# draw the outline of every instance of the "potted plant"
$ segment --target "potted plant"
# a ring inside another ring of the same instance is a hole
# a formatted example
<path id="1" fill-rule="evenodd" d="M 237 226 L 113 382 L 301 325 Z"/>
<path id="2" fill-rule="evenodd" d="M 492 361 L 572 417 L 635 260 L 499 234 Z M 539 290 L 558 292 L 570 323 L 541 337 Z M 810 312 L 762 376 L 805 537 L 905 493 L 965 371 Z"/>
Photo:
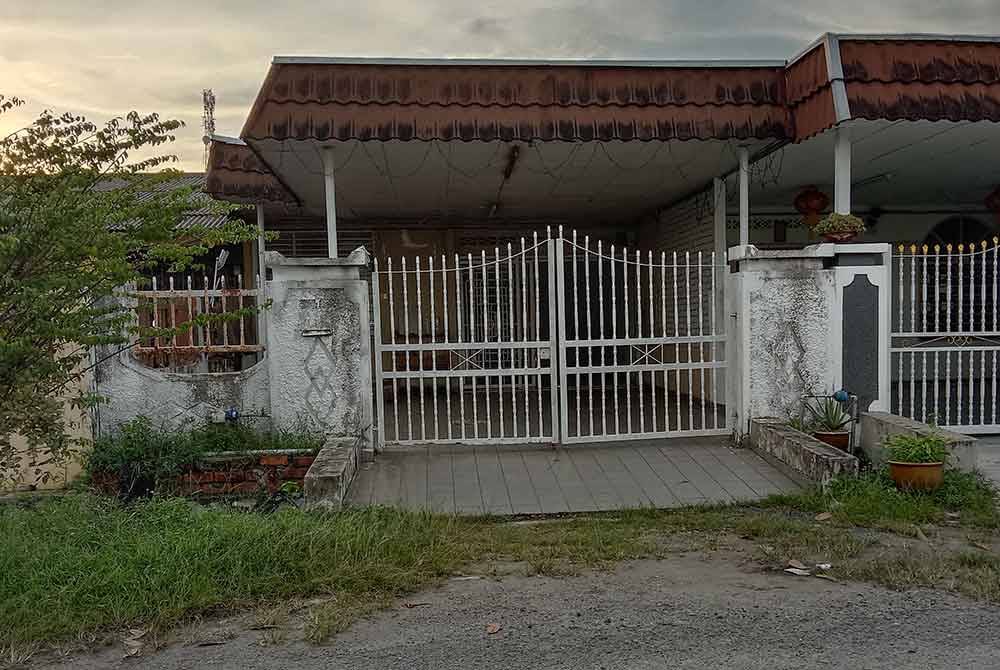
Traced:
<path id="1" fill-rule="evenodd" d="M 841 243 L 849 241 L 859 234 L 865 232 L 865 225 L 862 219 L 854 215 L 833 213 L 821 220 L 814 230 L 826 240 L 832 242 Z"/>
<path id="2" fill-rule="evenodd" d="M 822 399 L 815 407 L 807 403 L 806 407 L 812 415 L 811 427 L 813 436 L 825 443 L 845 451 L 849 450 L 850 440 L 850 432 L 844 429 L 851 421 L 851 416 L 846 412 L 842 403 L 830 395 Z"/>
<path id="3" fill-rule="evenodd" d="M 895 435 L 886 439 L 883 443 L 887 453 L 890 476 L 900 490 L 933 491 L 942 485 L 944 465 L 950 454 L 947 440 L 941 435 L 932 433 L 923 435 Z"/>

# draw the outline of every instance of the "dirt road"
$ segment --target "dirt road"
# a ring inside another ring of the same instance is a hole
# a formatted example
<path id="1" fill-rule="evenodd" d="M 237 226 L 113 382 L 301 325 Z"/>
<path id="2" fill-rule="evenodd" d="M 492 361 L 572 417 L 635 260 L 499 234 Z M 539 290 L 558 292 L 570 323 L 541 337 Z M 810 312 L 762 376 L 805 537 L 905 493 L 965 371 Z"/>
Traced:
<path id="1" fill-rule="evenodd" d="M 739 668 L 743 669 L 866 668 L 1000 668 L 1000 608 L 933 591 L 894 592 L 864 584 L 845 584 L 767 571 L 731 556 L 710 558 L 694 553 L 665 560 L 621 564 L 613 573 L 595 572 L 564 578 L 509 576 L 450 580 L 441 588 L 418 594 L 354 626 L 319 647 L 299 640 L 302 632 L 288 631 L 287 642 L 273 630 L 253 631 L 232 621 L 187 630 L 187 642 L 179 641 L 137 658 L 124 659 L 122 646 L 44 666 L 78 670 L 111 667 L 152 669 L 215 668 L 250 670 L 342 668 L 371 669 L 575 668 Z"/>

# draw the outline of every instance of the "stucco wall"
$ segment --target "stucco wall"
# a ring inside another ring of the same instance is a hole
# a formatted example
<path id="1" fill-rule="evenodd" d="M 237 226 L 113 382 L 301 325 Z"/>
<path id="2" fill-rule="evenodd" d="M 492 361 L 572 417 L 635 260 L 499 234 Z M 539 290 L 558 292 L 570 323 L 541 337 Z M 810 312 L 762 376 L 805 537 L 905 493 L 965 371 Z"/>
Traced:
<path id="1" fill-rule="evenodd" d="M 763 272 L 756 277 L 756 285 L 749 288 L 751 331 L 749 354 L 750 362 L 750 383 L 754 390 L 750 406 L 752 416 L 787 416 L 798 411 L 801 395 L 824 392 L 835 371 L 830 364 L 828 337 L 832 322 L 832 308 L 834 297 L 834 274 L 830 271 L 796 273 Z"/>
<path id="2" fill-rule="evenodd" d="M 737 412 L 735 419 L 741 431 L 746 431 L 749 418 L 765 416 L 787 417 L 798 413 L 802 395 L 829 391 L 839 372 L 837 325 L 840 321 L 836 314 L 836 270 L 824 269 L 822 259 L 805 257 L 809 252 L 771 252 L 768 256 L 741 261 L 741 272 L 730 275 L 728 287 L 730 312 L 737 315 L 729 336 L 736 381 L 730 388 L 730 412 Z"/>
<path id="3" fill-rule="evenodd" d="M 267 260 L 274 276 L 267 289 L 273 301 L 268 317 L 268 336 L 271 409 L 275 417 L 300 417 L 334 436 L 362 436 L 366 445 L 371 445 L 372 415 L 372 382 L 370 340 L 370 306 L 368 282 L 358 278 L 359 259 L 343 259 L 339 262 L 322 259 L 302 259 L 296 262 L 269 252 Z"/>
<path id="4" fill-rule="evenodd" d="M 267 365 L 267 358 L 248 369 L 240 372 L 191 374 L 169 373 L 146 367 L 136 361 L 126 352 L 108 359 L 96 368 L 94 384 L 96 392 L 107 399 L 94 411 L 98 436 L 113 431 L 121 424 L 141 415 L 147 416 L 156 424 L 170 428 L 189 427 L 194 423 L 202 423 L 230 408 L 236 408 L 245 416 L 270 414 L 270 404 Z"/>

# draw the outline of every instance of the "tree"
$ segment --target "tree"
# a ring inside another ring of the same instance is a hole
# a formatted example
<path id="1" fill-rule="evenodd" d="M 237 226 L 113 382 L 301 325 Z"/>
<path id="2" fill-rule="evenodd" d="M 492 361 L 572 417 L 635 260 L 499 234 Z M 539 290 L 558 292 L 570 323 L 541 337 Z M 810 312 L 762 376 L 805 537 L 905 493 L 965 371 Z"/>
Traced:
<path id="1" fill-rule="evenodd" d="M 175 272 L 189 267 L 197 256 L 220 244 L 240 242 L 257 237 L 256 228 L 235 219 L 221 229 L 186 228 L 181 238 L 174 229 L 180 217 L 194 206 L 192 190 L 167 187 L 180 173 L 169 168 L 177 156 L 163 152 L 182 122 L 133 112 L 99 126 L 78 115 L 43 112 L 29 125 L 0 139 L 0 483 L 23 466 L 11 440 L 15 433 L 27 440 L 30 458 L 44 451 L 47 459 L 63 459 L 77 446 L 66 437 L 62 403 L 69 402 L 82 411 L 100 399 L 71 390 L 89 365 L 89 349 L 102 345 L 124 350 L 139 336 L 152 334 L 148 328 L 141 332 L 133 311 L 122 302 L 123 287 L 143 283 L 143 270 L 165 266 Z M 19 99 L 0 97 L 0 116 L 21 104 Z M 190 328 L 192 324 L 177 324 L 176 331 Z"/>

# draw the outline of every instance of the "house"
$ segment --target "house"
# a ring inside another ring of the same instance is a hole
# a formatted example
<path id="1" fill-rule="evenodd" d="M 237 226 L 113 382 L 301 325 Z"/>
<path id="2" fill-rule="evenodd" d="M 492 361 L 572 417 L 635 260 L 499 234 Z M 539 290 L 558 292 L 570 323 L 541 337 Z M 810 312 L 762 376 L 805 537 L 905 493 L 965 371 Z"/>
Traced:
<path id="1" fill-rule="evenodd" d="M 255 207 L 261 228 L 278 236 L 265 243 L 271 280 L 303 283 L 309 272 L 371 287 L 359 318 L 373 330 L 371 366 L 375 438 L 380 444 L 574 442 L 740 432 L 748 411 L 779 410 L 806 391 L 837 384 L 864 386 L 865 405 L 972 430 L 996 430 L 997 266 L 1000 209 L 1000 37 L 826 34 L 786 61 L 553 61 L 275 57 L 238 137 L 211 136 L 205 191 L 215 198 Z M 868 224 L 862 245 L 821 245 L 809 227 L 827 212 L 855 214 Z M 328 336 L 336 299 L 311 294 L 295 307 L 302 337 Z M 768 295 L 767 337 L 753 330 L 760 291 L 747 278 L 763 263 L 796 287 Z M 302 389 L 329 399 L 330 370 L 323 367 Z M 758 341 L 770 341 L 771 371 L 760 381 Z M 348 271 L 346 257 L 362 245 L 374 263 Z M 311 339 L 309 361 L 336 360 L 334 350 Z M 876 289 L 870 294 L 844 292 L 861 275 Z M 788 332 L 810 317 L 817 327 L 789 339 Z M 824 278 L 802 287 L 796 268 Z M 875 311 L 850 312 L 856 299 Z"/>

